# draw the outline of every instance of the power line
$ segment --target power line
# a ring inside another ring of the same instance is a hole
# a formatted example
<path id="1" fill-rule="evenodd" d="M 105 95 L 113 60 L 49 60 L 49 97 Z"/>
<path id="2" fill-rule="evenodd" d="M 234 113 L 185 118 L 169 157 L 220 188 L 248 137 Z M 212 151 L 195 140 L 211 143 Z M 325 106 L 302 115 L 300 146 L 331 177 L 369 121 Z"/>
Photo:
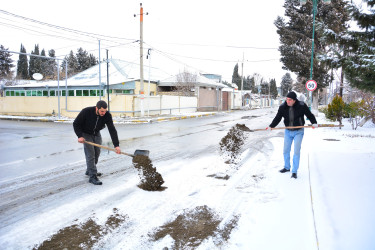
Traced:
<path id="1" fill-rule="evenodd" d="M 9 12 L 4 10 L 0 10 L 0 13 L 18 18 L 31 22 L 50 27 L 62 30 L 69 32 L 74 33 L 81 35 L 88 36 L 97 39 L 101 38 L 101 40 L 105 40 L 102 38 L 105 37 L 111 39 L 130 40 L 135 40 L 137 39 L 132 39 L 126 38 L 116 37 L 98 34 L 96 33 L 86 32 L 68 28 L 43 22 L 33 19 L 25 17 L 15 14 Z"/>

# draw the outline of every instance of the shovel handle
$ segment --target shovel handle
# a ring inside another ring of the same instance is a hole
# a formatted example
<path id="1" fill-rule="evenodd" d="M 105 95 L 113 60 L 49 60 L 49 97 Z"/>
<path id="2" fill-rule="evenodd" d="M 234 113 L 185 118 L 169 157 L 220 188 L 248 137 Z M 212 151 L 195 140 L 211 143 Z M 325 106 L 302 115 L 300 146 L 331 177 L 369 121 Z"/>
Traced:
<path id="1" fill-rule="evenodd" d="M 86 143 L 90 145 L 105 149 L 116 152 L 116 149 L 105 146 L 91 142 L 85 140 L 84 143 Z M 134 155 L 123 152 L 119 152 L 122 154 L 129 156 L 134 157 Z"/>
<path id="2" fill-rule="evenodd" d="M 305 128 L 311 128 L 314 126 L 310 125 L 308 126 L 298 126 L 282 127 L 272 128 L 272 130 L 277 129 L 290 129 Z M 341 125 L 327 124 L 318 124 L 318 128 L 321 127 L 342 127 L 345 125 Z"/>

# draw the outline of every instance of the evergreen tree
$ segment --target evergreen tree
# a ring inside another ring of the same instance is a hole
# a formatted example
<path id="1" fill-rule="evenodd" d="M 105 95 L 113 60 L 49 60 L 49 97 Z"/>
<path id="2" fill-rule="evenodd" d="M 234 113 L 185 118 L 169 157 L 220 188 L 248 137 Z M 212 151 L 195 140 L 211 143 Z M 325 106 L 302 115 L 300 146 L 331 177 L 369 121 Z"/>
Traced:
<path id="1" fill-rule="evenodd" d="M 28 61 L 26 53 L 26 51 L 25 47 L 21 44 L 20 52 L 26 54 L 19 54 L 19 58 L 17 64 L 17 73 L 16 77 L 19 79 L 29 79 L 28 68 Z"/>
<path id="2" fill-rule="evenodd" d="M 51 58 L 48 58 L 46 63 L 45 68 L 46 78 L 49 79 L 57 79 L 56 73 L 57 71 L 57 64 L 55 59 L 52 58 L 55 58 L 55 50 L 52 49 L 48 51 L 48 56 Z"/>
<path id="3" fill-rule="evenodd" d="M 287 21 L 278 16 L 274 24 L 277 28 L 277 32 L 280 36 L 281 45 L 279 49 L 282 57 L 283 69 L 288 70 L 297 74 L 301 80 L 300 84 L 305 84 L 306 80 L 310 78 L 311 56 L 312 45 L 313 13 L 313 6 L 312 1 L 307 1 L 307 3 L 301 6 L 297 0 L 285 0 L 285 16 L 288 18 Z M 347 29 L 346 23 L 349 19 L 349 15 L 345 10 L 346 1 L 342 0 L 336 0 L 327 5 L 322 1 L 318 1 L 316 16 L 316 22 L 325 24 L 331 29 L 337 32 Z M 329 69 L 316 58 L 316 54 L 322 54 L 326 53 L 327 43 L 324 42 L 319 35 L 319 31 L 314 33 L 314 53 L 313 78 L 318 84 L 318 89 L 326 87 L 331 79 L 328 73 Z"/>
<path id="4" fill-rule="evenodd" d="M 77 51 L 76 56 L 78 64 L 77 71 L 80 72 L 85 70 L 89 68 L 91 65 L 90 57 L 88 55 L 87 51 L 82 49 L 81 46 Z"/>
<path id="5" fill-rule="evenodd" d="M 346 58 L 344 70 L 347 78 L 352 86 L 369 92 L 375 93 L 375 21 L 375 0 L 364 0 L 367 4 L 368 10 L 361 11 L 354 5 L 351 6 L 352 16 L 357 21 L 358 25 L 362 30 L 360 31 L 349 32 L 352 38 L 351 46 L 349 47 L 350 51 L 349 56 Z"/>
<path id="6" fill-rule="evenodd" d="M 47 75 L 47 67 L 48 59 L 46 58 L 40 58 L 41 65 L 39 74 L 40 73 L 41 73 L 41 75 L 42 73 L 44 80 Z M 40 55 L 45 57 L 46 55 L 45 51 L 43 48 Z"/>
<path id="7" fill-rule="evenodd" d="M 94 66 L 98 64 L 98 61 L 96 57 L 92 54 L 89 55 L 90 67 Z"/>
<path id="8" fill-rule="evenodd" d="M 261 86 L 261 94 L 264 95 L 268 95 L 269 93 L 269 83 L 265 81 L 262 81 Z"/>
<path id="9" fill-rule="evenodd" d="M 235 83 L 238 87 L 239 90 L 241 90 L 241 77 L 238 72 L 238 63 L 237 63 L 234 68 L 233 74 L 232 77 L 232 83 Z"/>
<path id="10" fill-rule="evenodd" d="M 34 73 L 41 73 L 42 71 L 42 61 L 40 57 L 30 56 L 29 65 L 29 78 L 32 79 L 33 79 L 32 77 Z M 33 55 L 40 55 L 39 49 L 39 45 L 37 44 L 36 44 L 34 49 L 35 50 L 30 53 Z"/>
<path id="11" fill-rule="evenodd" d="M 286 73 L 282 78 L 281 83 L 281 96 L 285 96 L 292 90 L 293 80 L 291 77 L 290 73 Z"/>
<path id="12" fill-rule="evenodd" d="M 326 115 L 327 118 L 333 121 L 338 121 L 340 126 L 341 124 L 342 126 L 342 119 L 344 115 L 345 107 L 346 105 L 340 96 L 336 95 L 330 104 L 328 104 Z"/>
<path id="13" fill-rule="evenodd" d="M 4 78 L 8 79 L 12 78 L 12 74 L 13 74 L 11 70 L 14 66 L 13 63 L 12 65 L 13 61 L 11 58 L 11 53 L 2 50 L 8 50 L 2 45 L 0 45 L 0 78 Z"/>
<path id="14" fill-rule="evenodd" d="M 74 54 L 73 51 L 70 51 L 70 54 L 64 58 L 63 62 L 61 67 L 62 67 L 63 74 L 61 75 L 65 75 L 65 68 L 67 62 L 67 64 L 68 70 L 67 68 L 68 77 L 69 77 L 78 72 L 78 63 L 77 59 Z"/>
<path id="15" fill-rule="evenodd" d="M 271 97 L 275 99 L 278 95 L 277 87 L 276 85 L 276 81 L 275 79 L 271 79 L 270 84 L 270 95 L 273 96 Z"/>

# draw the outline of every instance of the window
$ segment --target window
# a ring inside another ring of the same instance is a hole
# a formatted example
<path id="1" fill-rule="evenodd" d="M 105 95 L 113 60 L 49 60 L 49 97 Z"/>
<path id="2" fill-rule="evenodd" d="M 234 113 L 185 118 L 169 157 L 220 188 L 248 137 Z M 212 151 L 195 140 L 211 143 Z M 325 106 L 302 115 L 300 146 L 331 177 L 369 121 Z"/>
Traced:
<path id="1" fill-rule="evenodd" d="M 44 90 L 42 91 L 43 95 L 44 96 L 50 96 L 48 94 L 48 90 Z"/>
<path id="2" fill-rule="evenodd" d="M 49 93 L 50 96 L 55 96 L 55 90 L 50 90 Z"/>
<path id="3" fill-rule="evenodd" d="M 37 96 L 37 91 L 36 90 L 32 90 L 32 96 Z"/>
<path id="4" fill-rule="evenodd" d="M 82 96 L 82 90 L 76 90 L 76 96 Z"/>
<path id="5" fill-rule="evenodd" d="M 90 90 L 90 96 L 97 96 L 97 90 Z"/>
<path id="6" fill-rule="evenodd" d="M 61 93 L 61 96 L 66 96 L 66 90 L 63 90 L 59 93 Z"/>
<path id="7" fill-rule="evenodd" d="M 37 96 L 43 96 L 42 90 L 37 90 Z"/>
<path id="8" fill-rule="evenodd" d="M 68 96 L 74 96 L 74 90 L 69 90 L 68 92 Z"/>
<path id="9" fill-rule="evenodd" d="M 31 96 L 32 95 L 32 91 L 28 90 L 27 92 L 26 90 L 26 96 Z"/>
<path id="10" fill-rule="evenodd" d="M 89 96 L 89 90 L 83 90 L 83 96 Z"/>

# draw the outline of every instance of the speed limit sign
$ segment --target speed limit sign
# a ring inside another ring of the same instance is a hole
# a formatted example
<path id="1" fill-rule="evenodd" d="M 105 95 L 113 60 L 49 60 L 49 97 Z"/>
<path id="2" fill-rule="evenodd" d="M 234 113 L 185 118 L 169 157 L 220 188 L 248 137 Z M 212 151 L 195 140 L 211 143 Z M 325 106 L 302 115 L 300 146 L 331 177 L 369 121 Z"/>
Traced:
<path id="1" fill-rule="evenodd" d="M 317 84 L 314 80 L 310 80 L 306 82 L 306 89 L 309 91 L 313 91 L 317 88 Z"/>

